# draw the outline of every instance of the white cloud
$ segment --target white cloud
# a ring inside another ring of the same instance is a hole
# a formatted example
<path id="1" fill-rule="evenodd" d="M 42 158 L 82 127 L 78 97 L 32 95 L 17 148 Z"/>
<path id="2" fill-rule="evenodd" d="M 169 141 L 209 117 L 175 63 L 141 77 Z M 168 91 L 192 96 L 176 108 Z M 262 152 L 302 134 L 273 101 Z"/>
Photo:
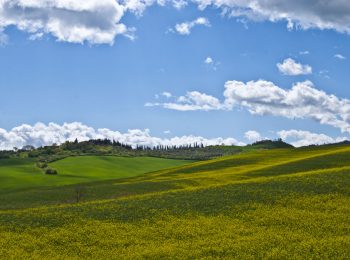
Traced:
<path id="1" fill-rule="evenodd" d="M 314 133 L 308 131 L 294 130 L 282 130 L 277 133 L 279 137 L 283 139 L 285 141 L 290 142 L 293 146 L 298 147 L 312 145 L 312 144 L 319 145 L 340 142 L 346 140 L 348 139 L 344 137 L 341 137 L 333 138 L 327 135 Z"/>
<path id="2" fill-rule="evenodd" d="M 124 7 L 125 11 L 127 10 L 130 11 L 138 16 L 141 16 L 142 14 L 146 9 L 148 7 L 156 3 L 159 5 L 163 6 L 165 3 L 164 1 L 160 0 L 125 0 L 119 1 L 111 0 L 120 4 Z M 97 1 L 99 0 L 95 0 L 93 1 Z"/>
<path id="3" fill-rule="evenodd" d="M 172 96 L 173 95 L 169 92 L 163 92 L 162 95 L 167 98 L 171 98 Z"/>
<path id="4" fill-rule="evenodd" d="M 310 54 L 310 52 L 306 50 L 307 51 L 300 51 L 299 54 L 302 55 L 306 55 Z"/>
<path id="5" fill-rule="evenodd" d="M 172 3 L 175 8 L 179 10 L 186 6 L 188 3 L 187 1 L 181 0 L 173 0 Z"/>
<path id="6" fill-rule="evenodd" d="M 217 70 L 219 65 L 220 65 L 220 62 L 214 61 L 215 60 L 211 57 L 209 56 L 204 60 L 204 64 L 209 68 L 215 71 Z"/>
<path id="7" fill-rule="evenodd" d="M 40 32 L 38 33 L 36 33 L 29 36 L 29 40 L 32 40 L 33 41 L 41 39 L 44 35 L 44 33 Z"/>
<path id="8" fill-rule="evenodd" d="M 212 58 L 209 56 L 204 60 L 205 65 L 206 64 L 212 64 L 214 62 Z"/>
<path id="9" fill-rule="evenodd" d="M 250 113 L 258 115 L 269 115 L 280 116 L 292 119 L 297 118 L 307 118 L 312 119 L 320 123 L 332 126 L 338 128 L 343 132 L 350 132 L 350 100 L 346 99 L 340 99 L 334 95 L 330 95 L 320 90 L 316 89 L 310 81 L 301 82 L 296 84 L 289 90 L 285 90 L 268 81 L 258 80 L 260 81 L 252 81 L 245 83 L 237 81 L 226 81 L 224 94 L 226 107 L 232 108 L 234 106 L 246 107 Z"/>
<path id="10" fill-rule="evenodd" d="M 308 65 L 304 65 L 300 63 L 298 63 L 294 60 L 290 58 L 283 60 L 283 63 L 278 63 L 277 66 L 279 70 L 282 74 L 292 76 L 303 75 L 312 74 L 312 67 Z"/>
<path id="11" fill-rule="evenodd" d="M 329 29 L 344 33 L 350 33 L 350 2 L 346 0 L 334 0 L 330 1 L 320 0 L 306 1 L 298 0 L 294 1 L 278 0 L 197 0 L 195 1 L 202 10 L 208 6 L 213 6 L 217 8 L 221 8 L 226 15 L 233 17 L 241 18 L 244 17 L 252 21 L 263 21 L 267 20 L 272 22 L 285 21 L 289 30 L 294 28 L 307 29 L 317 28 L 322 30 Z"/>
<path id="12" fill-rule="evenodd" d="M 50 145 L 54 143 L 59 144 L 63 143 L 66 141 L 73 141 L 77 138 L 79 141 L 83 141 L 93 139 L 107 139 L 129 144 L 135 147 L 138 145 L 144 145 L 152 147 L 159 145 L 184 145 L 188 144 L 201 143 L 205 146 L 212 145 L 219 145 L 223 144 L 228 145 L 244 145 L 244 143 L 240 142 L 233 138 L 223 138 L 219 137 L 210 139 L 199 136 L 193 136 L 193 135 L 169 138 L 160 138 L 152 136 L 149 129 L 141 130 L 137 129 L 129 130 L 125 133 L 110 130 L 105 128 L 95 129 L 78 122 L 59 124 L 51 123 L 47 124 L 39 123 L 32 126 L 25 124 L 14 128 L 9 131 L 0 128 L 0 150 L 9 150 L 15 147 L 21 148 L 26 145 L 32 145 L 36 147 Z"/>
<path id="13" fill-rule="evenodd" d="M 340 60 L 344 60 L 347 58 L 341 54 L 336 54 L 335 53 L 334 58 L 336 58 Z"/>
<path id="14" fill-rule="evenodd" d="M 0 32 L 10 26 L 14 26 L 19 30 L 29 33 L 29 39 L 34 40 L 40 38 L 45 34 L 50 34 L 58 41 L 74 43 L 105 44 L 113 44 L 117 35 L 123 35 L 129 38 L 134 39 L 135 28 L 129 28 L 120 21 L 127 11 L 138 14 L 142 13 L 146 7 L 156 2 L 153 0 L 128 0 L 119 2 L 114 0 L 86 0 L 82 1 L 68 0 L 0 0 Z"/>
<path id="15" fill-rule="evenodd" d="M 153 147 L 158 145 L 179 146 L 197 143 L 205 146 L 214 145 L 245 145 L 245 143 L 238 141 L 234 138 L 206 138 L 199 136 L 190 135 L 170 138 L 161 138 L 153 136 L 148 128 L 143 130 L 137 129 L 129 130 L 125 133 L 104 128 L 95 129 L 79 122 L 65 123 L 61 125 L 53 123 L 46 124 L 40 123 L 33 125 L 23 124 L 8 131 L 0 128 L 0 150 L 10 150 L 14 147 L 21 148 L 26 145 L 32 145 L 36 147 L 63 143 L 66 141 L 73 141 L 77 138 L 80 142 L 92 139 L 107 139 L 117 141 L 131 145 L 135 148 L 138 144 Z M 324 134 L 318 134 L 307 131 L 297 130 L 283 130 L 276 133 L 279 137 L 297 147 L 315 144 L 322 144 L 340 142 L 346 140 L 345 136 L 334 138 Z M 251 142 L 262 140 L 260 133 L 256 131 L 246 131 L 245 138 Z M 163 134 L 170 134 L 170 130 L 166 130 Z"/>
<path id="16" fill-rule="evenodd" d="M 169 130 L 165 130 L 163 133 L 167 135 L 172 133 L 171 132 L 170 130 Z"/>
<path id="17" fill-rule="evenodd" d="M 244 134 L 245 138 L 251 142 L 254 142 L 262 140 L 264 138 L 262 138 L 260 133 L 256 131 L 252 130 L 248 131 Z"/>
<path id="18" fill-rule="evenodd" d="M 295 28 L 308 29 L 313 28 L 334 30 L 344 33 L 350 33 L 350 3 L 345 0 L 336 0 L 328 1 L 326 5 L 324 0 L 305 1 L 265 0 L 196 0 L 192 1 L 182 0 L 124 0 L 120 1 L 112 0 L 87 0 L 83 1 L 69 0 L 0 0 L 0 32 L 12 25 L 20 30 L 29 33 L 32 40 L 41 34 L 49 34 L 59 41 L 75 43 L 103 44 L 113 44 L 116 36 L 121 35 L 134 39 L 135 28 L 129 28 L 121 21 L 126 12 L 131 12 L 139 16 L 151 5 L 156 4 L 163 6 L 169 3 L 176 9 L 180 9 L 192 2 L 197 4 L 201 10 L 210 5 L 221 9 L 223 14 L 232 17 L 236 17 L 238 21 L 263 21 L 267 20 L 272 22 L 285 21 L 289 30 Z M 200 17 L 194 21 L 177 24 L 174 31 L 183 35 L 188 35 L 193 27 L 197 25 L 211 26 L 206 18 Z M 5 43 L 4 36 L 0 34 L 0 42 Z"/>
<path id="19" fill-rule="evenodd" d="M 210 23 L 208 19 L 203 17 L 200 17 L 195 20 L 190 22 L 185 22 L 178 24 L 175 25 L 175 30 L 178 34 L 183 35 L 188 35 L 190 34 L 193 27 L 200 25 L 208 27 L 210 27 Z"/>
<path id="20" fill-rule="evenodd" d="M 156 103 L 146 103 L 145 106 L 147 107 L 151 107 L 160 106 L 164 108 L 169 109 L 183 111 L 191 111 L 202 110 L 206 111 L 213 110 L 218 110 L 222 109 L 222 105 L 218 99 L 212 96 L 196 91 L 190 91 L 192 92 L 187 92 L 185 96 L 181 96 L 177 98 L 174 102 Z"/>
<path id="21" fill-rule="evenodd" d="M 172 102 L 160 103 L 147 103 L 146 106 L 158 106 L 169 109 L 183 111 L 191 111 L 202 110 L 206 111 L 213 110 L 231 110 L 237 107 L 246 108 L 251 114 L 264 116 L 267 115 L 279 116 L 291 119 L 311 119 L 321 124 L 332 126 L 341 130 L 341 131 L 350 133 L 350 100 L 338 98 L 334 95 L 328 94 L 321 90 L 316 89 L 311 81 L 300 82 L 294 85 L 291 89 L 287 90 L 283 89 L 271 82 L 262 80 L 250 81 L 246 83 L 239 81 L 228 81 L 225 83 L 224 100 L 222 101 L 215 97 L 195 91 L 189 92 L 184 96 L 180 97 Z"/>
<path id="22" fill-rule="evenodd" d="M 345 0 L 336 0 L 328 1 L 326 5 L 324 0 L 305 1 L 265 0 L 196 0 L 192 1 L 182 0 L 124 0 L 120 1 L 112 0 L 87 0 L 83 1 L 71 0 L 0 0 L 0 32 L 12 25 L 22 31 L 29 33 L 31 39 L 39 38 L 40 34 L 49 34 L 59 41 L 75 43 L 104 44 L 113 44 L 116 36 L 121 35 L 134 39 L 135 28 L 129 28 L 121 21 L 126 12 L 131 12 L 139 16 L 151 5 L 156 4 L 163 6 L 169 3 L 176 9 L 180 9 L 193 2 L 202 10 L 208 6 L 213 6 L 221 9 L 223 14 L 232 17 L 236 17 L 238 21 L 263 21 L 267 20 L 272 22 L 285 21 L 289 30 L 295 28 L 308 29 L 313 28 L 322 29 L 330 29 L 345 33 L 350 33 L 350 3 Z M 206 18 L 200 17 L 194 21 L 178 24 L 171 31 L 184 35 L 190 34 L 192 28 L 197 25 L 211 26 Z M 0 33 L 0 40 L 2 44 L 6 43 L 5 37 Z"/>

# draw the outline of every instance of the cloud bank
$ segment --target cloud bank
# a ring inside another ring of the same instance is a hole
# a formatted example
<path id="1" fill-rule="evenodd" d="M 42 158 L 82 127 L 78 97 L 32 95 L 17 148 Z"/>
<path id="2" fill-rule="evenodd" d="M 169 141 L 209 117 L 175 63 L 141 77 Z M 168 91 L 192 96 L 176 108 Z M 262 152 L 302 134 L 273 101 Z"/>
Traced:
<path id="1" fill-rule="evenodd" d="M 6 43 L 7 39 L 3 32 L 8 26 L 14 26 L 19 30 L 29 33 L 32 40 L 39 39 L 48 33 L 59 41 L 74 43 L 105 44 L 113 44 L 117 35 L 124 35 L 130 38 L 134 38 L 134 28 L 129 28 L 121 21 L 126 12 L 131 12 L 139 16 L 151 5 L 156 4 L 163 6 L 169 4 L 179 10 L 190 3 L 197 5 L 201 11 L 209 6 L 219 8 L 226 16 L 258 22 L 267 20 L 273 22 L 286 21 L 288 29 L 298 28 L 303 29 L 331 29 L 343 33 L 350 33 L 350 2 L 343 0 L 334 0 L 330 1 L 318 0 L 308 1 L 298 0 L 294 1 L 276 0 L 194 0 L 190 1 L 182 0 L 86 0 L 82 1 L 70 0 L 0 0 L 0 44 Z M 193 27 L 198 25 L 211 26 L 206 18 L 200 17 L 196 20 L 177 24 L 173 31 L 183 35 L 189 35 Z"/>
<path id="2" fill-rule="evenodd" d="M 32 145 L 37 147 L 55 144 L 60 144 L 66 141 L 74 141 L 76 138 L 80 141 L 84 141 L 92 139 L 105 139 L 114 140 L 134 146 L 141 145 L 152 147 L 159 145 L 175 145 L 177 146 L 197 143 L 201 143 L 205 146 L 212 145 L 219 145 L 223 144 L 228 145 L 244 145 L 244 143 L 240 142 L 233 138 L 223 138 L 219 137 L 210 139 L 199 136 L 195 136 L 191 135 L 178 137 L 166 138 L 160 138 L 152 136 L 149 129 L 142 130 L 138 129 L 129 130 L 125 133 L 104 128 L 95 129 L 79 122 L 75 122 L 71 123 L 65 123 L 61 125 L 53 123 L 46 124 L 40 123 L 33 125 L 24 124 L 14 128 L 9 131 L 0 128 L 0 150 L 10 150 L 14 147 L 21 148 L 26 145 Z"/>
<path id="3" fill-rule="evenodd" d="M 23 124 L 8 131 L 0 128 L 0 150 L 12 150 L 14 147 L 21 148 L 26 145 L 31 145 L 38 147 L 55 144 L 59 144 L 77 139 L 80 141 L 84 141 L 92 139 L 105 139 L 113 140 L 128 144 L 135 148 L 138 144 L 150 147 L 154 147 L 160 145 L 176 146 L 187 145 L 197 143 L 207 146 L 214 145 L 237 145 L 242 146 L 246 144 L 234 138 L 207 138 L 199 136 L 188 135 L 179 137 L 163 138 L 152 136 L 149 129 L 142 130 L 138 129 L 129 130 L 125 133 L 104 128 L 95 129 L 79 122 L 65 123 L 61 125 L 53 123 L 46 124 L 40 123 L 33 125 Z M 339 142 L 346 140 L 346 137 L 338 137 L 334 138 L 323 134 L 314 133 L 306 131 L 291 129 L 293 130 L 282 130 L 276 133 L 276 137 L 279 137 L 297 147 L 315 144 L 319 145 L 323 144 Z M 265 139 L 260 133 L 254 130 L 250 130 L 243 135 L 249 142 L 253 142 Z M 170 130 L 166 130 L 163 134 L 171 134 Z"/>
<path id="4" fill-rule="evenodd" d="M 45 34 L 50 34 L 59 41 L 75 43 L 82 43 L 87 42 L 91 44 L 113 44 L 117 35 L 124 35 L 133 39 L 133 28 L 129 28 L 121 22 L 122 17 L 128 11 L 140 16 L 146 8 L 156 3 L 162 6 L 169 3 L 178 10 L 191 3 L 196 4 L 201 11 L 210 5 L 221 9 L 222 13 L 230 17 L 244 18 L 255 22 L 267 20 L 273 22 L 286 21 L 288 29 L 298 28 L 305 29 L 331 29 L 343 33 L 350 33 L 350 2 L 342 0 L 325 1 L 321 0 L 308 1 L 298 0 L 294 1 L 276 0 L 197 0 L 188 1 L 184 0 L 126 0 L 122 1 L 110 0 L 87 0 L 83 1 L 67 0 L 0 0 L 0 31 L 10 26 L 14 26 L 20 30 L 31 34 L 30 39 L 39 39 Z M 197 25 L 210 26 L 209 22 L 206 18 L 200 17 L 194 21 L 177 24 L 174 29 L 178 34 L 186 35 L 190 34 L 192 28 Z M 0 41 L 4 43 L 4 37 L 0 32 Z"/>
<path id="5" fill-rule="evenodd" d="M 232 110 L 235 108 L 243 108 L 248 110 L 251 114 L 263 116 L 268 115 L 279 116 L 291 119 L 311 119 L 321 124 L 328 125 L 340 129 L 341 131 L 350 133 L 350 100 L 339 98 L 334 95 L 328 94 L 321 90 L 315 88 L 312 82 L 306 81 L 297 83 L 290 89 L 284 89 L 271 82 L 262 80 L 250 81 L 246 83 L 239 81 L 227 81 L 224 87 L 223 100 L 221 101 L 217 98 L 206 94 L 195 91 L 189 92 L 184 96 L 182 96 L 170 102 L 147 103 L 146 107 L 157 106 L 169 109 L 183 111 L 196 111 L 200 110 L 204 111 L 217 110 Z"/>
<path id="6" fill-rule="evenodd" d="M 347 137 L 336 137 L 334 138 L 322 133 L 315 133 L 303 130 L 298 130 L 292 129 L 290 130 L 283 130 L 276 132 L 277 137 L 281 138 L 282 140 L 291 144 L 295 147 L 299 147 L 313 145 L 322 145 L 326 144 L 337 143 L 347 140 Z M 263 138 L 259 132 L 252 130 L 245 132 L 245 138 L 251 142 L 254 142 L 266 139 L 268 138 Z"/>
<path id="7" fill-rule="evenodd" d="M 308 131 L 294 130 L 282 130 L 277 133 L 279 137 L 291 143 L 293 146 L 298 147 L 311 145 L 316 144 L 314 145 L 319 145 L 333 143 L 341 142 L 348 139 L 347 138 L 343 137 L 341 137 L 333 138 L 327 135 L 314 133 Z"/>

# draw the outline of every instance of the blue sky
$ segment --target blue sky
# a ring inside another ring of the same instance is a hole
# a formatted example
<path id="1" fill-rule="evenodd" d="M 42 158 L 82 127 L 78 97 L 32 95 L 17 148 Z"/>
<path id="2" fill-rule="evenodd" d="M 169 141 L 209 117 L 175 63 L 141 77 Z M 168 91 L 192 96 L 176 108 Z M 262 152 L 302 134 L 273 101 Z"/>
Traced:
<path id="1" fill-rule="evenodd" d="M 129 129 L 150 129 L 152 135 L 161 138 L 194 135 L 208 138 L 231 137 L 247 143 L 256 139 L 244 137 L 246 132 L 253 130 L 259 133 L 259 138 L 276 138 L 280 136 L 279 131 L 299 131 L 300 135 L 292 134 L 284 136 L 311 143 L 319 143 L 329 139 L 319 138 L 322 133 L 328 138 L 349 137 L 348 125 L 350 119 L 345 119 L 350 111 L 331 111 L 335 118 L 341 118 L 342 127 L 319 118 L 328 108 L 322 107 L 322 101 L 310 100 L 314 116 L 299 111 L 306 103 L 301 104 L 298 111 L 289 107 L 286 113 L 275 111 L 281 104 L 263 103 L 264 113 L 251 113 L 251 106 L 257 111 L 259 97 L 251 97 L 248 101 L 236 96 L 231 97 L 236 103 L 230 107 L 222 108 L 226 100 L 223 95 L 225 82 L 235 80 L 245 84 L 250 81 L 264 80 L 272 83 L 278 88 L 288 91 L 298 82 L 309 81 L 313 83 L 312 89 L 325 92 L 330 99 L 332 93 L 342 102 L 335 102 L 334 106 L 347 103 L 350 98 L 349 79 L 350 38 L 349 33 L 349 11 L 332 24 L 327 24 L 327 17 L 338 13 L 330 7 L 326 18 L 320 10 L 321 22 L 293 15 L 295 6 L 284 6 L 291 13 L 287 18 L 264 16 L 248 6 L 240 6 L 239 1 L 232 0 L 232 6 L 215 6 L 215 1 L 204 10 L 198 9 L 198 3 L 190 2 L 178 11 L 171 3 L 154 3 L 139 9 L 132 7 L 122 13 L 121 17 L 108 22 L 112 24 L 124 24 L 127 28 L 112 34 L 112 40 L 95 36 L 93 30 L 89 36 L 74 35 L 69 31 L 58 32 L 50 26 L 34 28 L 29 25 L 20 27 L 20 22 L 30 23 L 30 16 L 26 17 L 26 0 L 18 3 L 24 11 L 23 17 L 13 18 L 12 10 L 0 11 L 0 38 L 2 42 L 0 49 L 0 116 L 0 127 L 9 134 L 12 128 L 25 124 L 33 126 L 39 121 L 46 125 L 51 122 L 61 125 L 66 122 L 80 122 L 95 129 L 106 128 L 126 133 Z M 196 108 L 185 111 L 167 108 L 166 103 L 193 106 L 197 100 L 189 100 L 185 94 L 191 90 L 219 100 L 220 105 L 203 104 Z M 89 9 L 86 25 L 77 15 L 77 23 L 95 28 L 107 22 L 94 14 L 94 8 Z M 193 22 L 193 26 L 188 34 L 181 34 L 175 24 Z M 38 0 L 38 10 L 46 17 L 55 7 L 41 7 Z M 235 11 L 243 9 L 247 11 L 236 15 L 223 15 L 223 10 Z M 289 73 L 278 68 L 277 63 L 283 64 L 289 58 L 292 64 L 284 64 Z M 55 17 L 66 26 L 73 26 L 70 21 Z M 195 24 L 196 18 L 206 19 L 207 24 Z M 287 28 L 288 21 L 295 23 L 293 28 Z M 171 97 L 164 97 L 163 92 L 171 93 Z M 104 0 L 106 6 L 115 0 Z M 346 10 L 350 10 L 350 4 L 344 3 Z M 287 117 L 288 113 L 296 113 L 295 117 Z M 251 18 L 260 14 L 259 19 Z M 34 19 L 41 21 L 40 15 Z M 313 69 L 307 71 L 306 66 Z"/>

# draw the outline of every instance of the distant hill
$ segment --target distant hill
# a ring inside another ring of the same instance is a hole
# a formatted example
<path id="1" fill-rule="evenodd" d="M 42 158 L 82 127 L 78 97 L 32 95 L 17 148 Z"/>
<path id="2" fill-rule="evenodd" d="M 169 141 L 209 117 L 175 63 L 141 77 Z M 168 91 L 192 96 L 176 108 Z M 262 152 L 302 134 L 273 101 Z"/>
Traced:
<path id="1" fill-rule="evenodd" d="M 77 156 L 90 155 L 103 156 L 107 155 L 133 157 L 138 156 L 155 157 L 173 159 L 196 160 L 205 160 L 232 155 L 244 152 L 256 150 L 285 149 L 292 149 L 296 147 L 280 139 L 274 140 L 261 140 L 245 146 L 227 146 L 223 145 L 209 146 L 204 147 L 202 144 L 194 144 L 183 146 L 160 146 L 152 147 L 140 146 L 133 148 L 129 145 L 104 139 L 104 140 L 96 139 L 98 140 L 92 140 L 80 142 L 66 142 L 60 145 L 54 145 L 36 148 L 32 146 L 26 146 L 21 149 L 6 151 L 0 151 L 0 159 L 13 158 L 35 158 L 39 161 L 50 162 L 65 158 L 71 156 Z M 316 147 L 345 146 L 350 145 L 350 141 L 346 140 L 338 143 L 319 145 L 310 145 L 305 147 Z"/>
<path id="2" fill-rule="evenodd" d="M 331 144 L 327 144 L 324 146 L 331 146 L 346 145 L 350 145 L 350 141 L 348 140 L 347 140 L 340 142 Z"/>
<path id="3" fill-rule="evenodd" d="M 36 148 L 30 146 L 26 146 L 19 150 L 15 151 L 0 151 L 0 159 L 3 158 L 25 157 L 36 158 L 40 161 L 46 162 L 50 162 L 71 156 L 90 155 L 104 155 L 127 156 L 140 156 L 155 157 L 175 159 L 200 160 L 206 160 L 223 156 L 232 155 L 246 151 L 265 149 L 293 148 L 293 146 L 284 142 L 281 140 L 264 140 L 245 146 L 227 146 L 221 145 L 204 147 L 202 144 L 197 144 L 197 143 L 184 146 L 159 146 L 151 148 L 144 146 L 139 146 L 134 149 L 129 145 L 105 139 L 103 140 L 92 140 L 80 142 L 66 142 L 60 145 L 54 145 Z"/>
<path id="4" fill-rule="evenodd" d="M 277 139 L 279 140 L 264 140 L 258 141 L 252 144 L 250 146 L 257 147 L 265 149 L 269 149 L 286 148 L 294 148 L 294 146 L 285 142 L 281 139 Z"/>

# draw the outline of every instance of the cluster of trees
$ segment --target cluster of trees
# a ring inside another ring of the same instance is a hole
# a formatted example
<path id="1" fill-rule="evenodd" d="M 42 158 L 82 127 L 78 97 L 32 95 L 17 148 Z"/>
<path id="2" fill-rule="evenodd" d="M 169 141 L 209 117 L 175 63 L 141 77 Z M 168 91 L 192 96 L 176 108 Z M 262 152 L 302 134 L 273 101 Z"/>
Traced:
<path id="1" fill-rule="evenodd" d="M 292 148 L 293 146 L 285 142 L 280 138 L 279 138 L 275 140 L 263 140 L 252 143 L 251 146 L 261 146 L 265 148 L 265 149 L 282 148 Z"/>
<path id="2" fill-rule="evenodd" d="M 13 150 L 0 150 L 0 159 L 6 159 L 14 157 L 16 157 L 16 155 L 29 151 L 35 150 L 35 147 L 31 145 L 27 145 L 20 149 L 16 147 L 13 147 Z"/>
<path id="3" fill-rule="evenodd" d="M 136 150 L 144 150 L 151 151 L 149 150 L 158 151 L 177 150 L 181 150 L 194 149 L 204 148 L 204 147 L 203 143 L 199 144 L 197 142 L 193 144 L 182 145 L 176 146 L 178 145 L 159 145 L 151 147 L 144 145 L 138 145 L 136 146 Z"/>
<path id="4" fill-rule="evenodd" d="M 86 141 L 79 142 L 78 139 L 74 139 L 76 140 L 73 142 L 66 141 L 65 143 L 61 145 L 62 148 L 68 150 L 85 149 L 92 146 L 108 146 L 119 147 L 127 149 L 132 149 L 132 146 L 128 144 L 122 143 L 118 141 L 106 139 L 93 139 Z"/>
<path id="5" fill-rule="evenodd" d="M 39 168 L 43 170 L 45 174 L 50 175 L 57 175 L 58 173 L 58 171 L 57 170 L 50 167 L 49 167 L 47 163 L 45 162 L 38 161 L 36 164 L 38 168 Z"/>
<path id="6" fill-rule="evenodd" d="M 0 151 L 0 159 L 9 159 L 7 158 L 15 157 L 17 153 L 14 151 Z"/>
<path id="7" fill-rule="evenodd" d="M 119 141 L 112 140 L 106 139 L 94 139 L 86 141 L 80 142 L 77 139 L 73 142 L 68 142 L 70 141 L 65 142 L 62 146 L 63 149 L 70 150 L 82 149 L 92 146 L 90 145 L 97 146 L 108 146 L 124 148 L 129 150 L 133 149 L 131 145 L 119 142 Z M 158 150 L 162 151 L 166 150 L 185 149 L 200 148 L 204 148 L 204 145 L 202 143 L 198 144 L 197 142 L 193 144 L 183 145 L 176 146 L 178 145 L 159 145 L 151 147 L 147 145 L 137 145 L 135 149 L 136 150 L 143 150 L 147 151 L 154 150 Z"/>

